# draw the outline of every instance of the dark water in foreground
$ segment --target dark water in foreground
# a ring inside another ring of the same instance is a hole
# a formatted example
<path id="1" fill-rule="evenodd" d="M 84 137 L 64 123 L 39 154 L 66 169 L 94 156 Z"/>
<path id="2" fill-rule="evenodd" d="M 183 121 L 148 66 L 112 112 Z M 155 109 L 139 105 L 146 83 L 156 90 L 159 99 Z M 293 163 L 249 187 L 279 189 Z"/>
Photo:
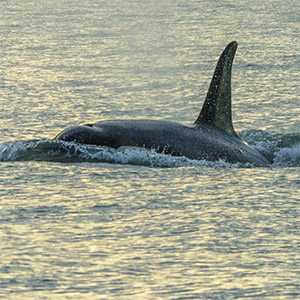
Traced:
<path id="1" fill-rule="evenodd" d="M 300 179 L 299 175 L 300 155 L 299 89 L 300 51 L 299 1 L 218 1 L 94 0 L 82 1 L 0 0 L 0 294 L 1 299 L 255 299 L 300 299 Z M 193 161 L 138 149 L 114 149 L 63 143 L 50 140 L 63 128 L 78 124 L 116 118 L 169 120 L 182 123 L 193 122 L 199 114 L 217 59 L 224 47 L 232 40 L 238 40 L 239 46 L 233 68 L 233 116 L 235 129 L 245 141 L 272 158 L 274 162 L 267 169 L 222 162 Z"/>

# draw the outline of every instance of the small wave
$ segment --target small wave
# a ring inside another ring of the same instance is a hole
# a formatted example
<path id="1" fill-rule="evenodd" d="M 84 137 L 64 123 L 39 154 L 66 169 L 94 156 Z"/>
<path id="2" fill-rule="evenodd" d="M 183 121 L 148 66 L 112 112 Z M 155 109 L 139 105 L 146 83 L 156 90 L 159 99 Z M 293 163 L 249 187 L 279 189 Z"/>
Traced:
<path id="1" fill-rule="evenodd" d="M 275 152 L 274 159 L 274 164 L 278 166 L 292 166 L 296 167 L 300 166 L 300 134 L 296 133 L 289 133 L 289 134 L 282 135 L 284 134 L 277 135 L 277 151 Z"/>
<path id="2" fill-rule="evenodd" d="M 288 167 L 286 166 L 295 167 L 299 167 L 300 165 L 300 144 L 290 148 L 283 148 L 278 151 L 275 155 L 274 160 L 274 165 L 279 166 L 283 166 Z"/>
<path id="3" fill-rule="evenodd" d="M 272 134 L 264 131 L 258 130 L 252 130 L 248 131 L 244 131 L 240 133 L 242 139 L 246 141 L 249 145 L 253 147 L 259 151 L 271 161 L 273 162 L 273 166 L 287 167 L 292 166 L 300 166 L 300 134 L 296 133 L 280 134 Z"/>
<path id="4" fill-rule="evenodd" d="M 123 147 L 119 149 L 115 149 L 108 147 L 103 147 L 92 145 L 87 145 L 55 140 L 34 140 L 32 141 L 20 141 L 4 143 L 0 145 L 0 161 L 46 161 L 68 163 L 89 162 L 112 163 L 123 164 L 140 165 L 152 167 L 171 167 L 194 166 L 223 167 L 241 167 L 241 164 L 230 164 L 224 161 L 220 160 L 216 162 L 211 162 L 204 160 L 192 160 L 185 157 L 176 157 L 169 155 L 155 152 L 154 150 L 149 150 L 141 148 Z"/>

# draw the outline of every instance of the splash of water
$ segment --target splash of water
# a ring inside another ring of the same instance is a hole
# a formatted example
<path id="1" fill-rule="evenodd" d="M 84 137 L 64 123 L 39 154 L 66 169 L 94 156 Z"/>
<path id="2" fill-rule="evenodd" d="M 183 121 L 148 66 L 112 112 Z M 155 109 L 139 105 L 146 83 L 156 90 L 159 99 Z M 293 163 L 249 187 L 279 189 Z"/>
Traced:
<path id="1" fill-rule="evenodd" d="M 141 148 L 123 147 L 116 149 L 91 145 L 86 145 L 54 140 L 32 140 L 28 141 L 17 141 L 0 144 L 0 161 L 47 161 L 69 163 L 87 162 L 110 163 L 138 165 L 153 167 L 173 167 L 196 166 L 219 167 L 253 167 L 248 164 L 230 164 L 224 161 L 211 162 L 204 160 L 192 160 L 185 157 L 176 157 Z M 283 166 L 300 166 L 300 134 L 291 134 L 283 135 L 277 134 L 273 135 L 268 132 L 251 130 L 240 133 L 241 137 L 252 146 L 269 158 L 275 162 L 271 166 L 285 167 Z"/>

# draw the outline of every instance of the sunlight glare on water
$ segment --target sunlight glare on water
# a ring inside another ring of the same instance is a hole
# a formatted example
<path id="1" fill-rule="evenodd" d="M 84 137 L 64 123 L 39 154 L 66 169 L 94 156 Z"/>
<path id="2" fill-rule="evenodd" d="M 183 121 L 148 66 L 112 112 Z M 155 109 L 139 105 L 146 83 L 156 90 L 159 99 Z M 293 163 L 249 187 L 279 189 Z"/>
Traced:
<path id="1" fill-rule="evenodd" d="M 102 294 L 120 298 L 133 297 L 168 298 L 192 295 L 197 298 L 217 298 L 223 295 L 241 295 L 259 299 L 276 297 L 279 287 L 287 281 L 291 281 L 290 291 L 297 293 L 296 279 L 298 275 L 296 254 L 298 230 L 295 221 L 299 212 L 290 210 L 298 199 L 298 188 L 292 188 L 284 204 L 278 194 L 282 189 L 266 192 L 269 185 L 273 186 L 279 179 L 284 185 L 286 180 L 293 180 L 296 176 L 289 175 L 284 181 L 279 171 L 274 170 L 272 183 L 264 175 L 270 171 L 241 169 L 211 169 L 183 168 L 178 170 L 174 178 L 174 169 L 154 170 L 150 178 L 148 168 L 124 167 L 113 170 L 108 165 L 99 170 L 97 164 L 66 167 L 51 165 L 43 172 L 38 173 L 39 165 L 30 163 L 22 168 L 29 179 L 16 178 L 19 187 L 13 207 L 8 198 L 4 197 L 2 214 L 7 219 L 3 230 L 2 263 L 8 267 L 4 282 L 25 285 L 24 296 L 43 295 L 47 291 L 54 295 L 64 293 L 76 299 L 76 292 L 87 293 L 86 298 Z M 245 172 L 248 179 L 242 186 L 237 177 L 245 178 Z M 218 189 L 212 180 L 218 175 Z M 99 191 L 96 186 L 101 186 L 101 202 L 99 202 Z M 26 180 L 31 180 L 33 186 L 27 186 Z M 164 181 L 154 174 L 163 174 Z M 199 184 L 205 187 L 205 196 Z M 60 184 L 55 181 L 57 177 L 61 178 Z M 47 187 L 42 183 L 45 179 L 48 183 Z M 127 181 L 120 181 L 127 175 Z M 26 200 L 28 193 L 32 199 Z M 40 195 L 34 194 L 40 189 Z"/>
<path id="2" fill-rule="evenodd" d="M 300 158 L 299 63 L 300 44 L 299 37 L 299 1 L 188 1 L 126 0 L 82 1 L 0 0 L 0 241 L 0 298 L 7 299 L 279 299 L 300 299 L 299 237 Z M 271 155 L 275 162 L 266 169 L 222 162 L 193 161 L 182 157 L 173 157 L 151 151 L 106 149 L 83 145 L 68 145 L 51 140 L 58 132 L 69 126 L 109 119 L 151 119 L 190 123 L 195 121 L 202 106 L 217 59 L 225 46 L 235 39 L 239 44 L 233 67 L 232 84 L 233 121 L 236 131 L 252 146 Z"/>

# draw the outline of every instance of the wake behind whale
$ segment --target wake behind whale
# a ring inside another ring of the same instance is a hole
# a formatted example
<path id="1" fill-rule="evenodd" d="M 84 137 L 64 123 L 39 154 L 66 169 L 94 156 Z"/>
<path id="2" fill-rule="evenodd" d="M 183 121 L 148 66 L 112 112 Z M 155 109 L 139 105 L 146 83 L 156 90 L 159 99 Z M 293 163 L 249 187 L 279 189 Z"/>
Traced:
<path id="1" fill-rule="evenodd" d="M 188 126 L 173 122 L 150 120 L 111 120 L 98 122 L 94 124 L 87 124 L 80 126 L 69 127 L 58 134 L 55 139 L 69 142 L 110 147 L 117 149 L 121 147 L 135 147 L 153 150 L 159 153 L 168 154 L 175 156 L 185 157 L 192 160 L 223 161 L 230 163 L 234 163 L 251 164 L 259 166 L 266 166 L 272 162 L 255 149 L 251 147 L 238 136 L 233 128 L 231 108 L 231 81 L 232 65 L 238 44 L 233 40 L 224 50 L 219 59 L 203 106 L 199 116 L 194 123 Z"/>

